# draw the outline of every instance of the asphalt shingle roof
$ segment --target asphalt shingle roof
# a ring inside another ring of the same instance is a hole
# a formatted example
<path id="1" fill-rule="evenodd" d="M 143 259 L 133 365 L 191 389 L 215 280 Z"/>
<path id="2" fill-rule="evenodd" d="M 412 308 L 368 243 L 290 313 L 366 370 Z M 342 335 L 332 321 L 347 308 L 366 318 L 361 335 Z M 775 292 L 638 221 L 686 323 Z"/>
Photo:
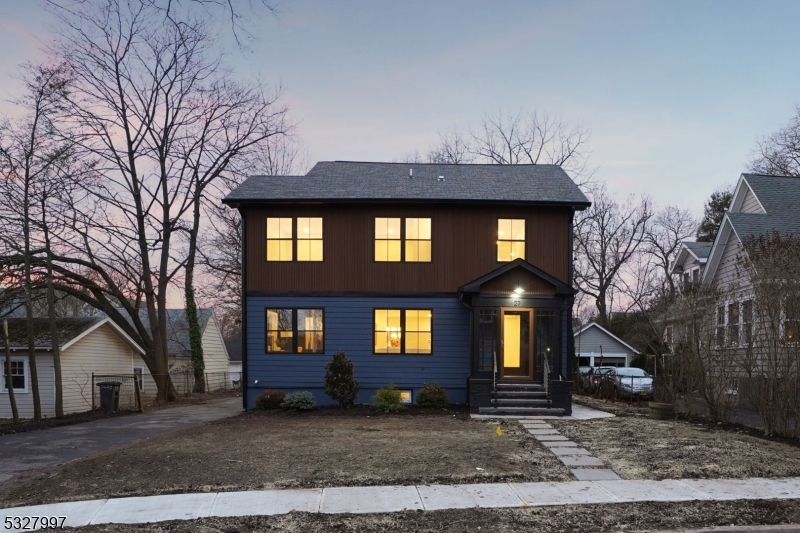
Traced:
<path id="1" fill-rule="evenodd" d="M 712 242 L 690 242 L 686 241 L 682 243 L 696 256 L 700 259 L 706 259 L 709 257 L 713 244 Z"/>
<path id="2" fill-rule="evenodd" d="M 242 362 L 242 341 L 239 339 L 232 340 L 227 338 L 224 342 L 229 356 L 229 361 L 234 362 Z"/>
<path id="3" fill-rule="evenodd" d="M 168 355 L 171 357 L 190 357 L 191 355 L 188 325 L 186 317 L 185 309 L 167 309 L 167 335 Z M 201 331 L 204 331 L 212 314 L 213 310 L 209 308 L 202 308 L 198 310 L 198 315 Z M 150 329 L 148 314 L 146 309 L 139 309 L 139 316 L 145 328 Z M 131 325 L 133 322 L 124 310 L 122 313 Z M 106 316 L 101 313 L 100 316 Z"/>
<path id="4" fill-rule="evenodd" d="M 589 206 L 589 201 L 563 169 L 555 165 L 493 165 L 475 164 L 457 165 L 433 164 L 349 162 L 318 162 L 305 176 L 254 176 L 249 178 L 224 199 L 225 203 L 316 200 L 321 201 L 357 201 L 362 200 L 425 201 L 516 202 Z M 413 170 L 413 176 L 409 178 L 409 170 Z"/>
<path id="5" fill-rule="evenodd" d="M 800 204 L 800 178 L 784 176 L 773 176 L 754 174 L 744 174 L 745 179 L 766 211 L 766 214 L 754 213 L 728 213 L 729 218 L 737 234 L 741 238 L 764 235 L 777 231 L 782 234 L 800 234 L 800 213 L 797 208 Z"/>
<path id="6" fill-rule="evenodd" d="M 66 318 L 56 318 L 58 345 L 62 346 L 88 329 L 103 318 L 95 316 L 96 317 Z M 10 348 L 26 348 L 28 343 L 27 334 L 27 325 L 29 320 L 25 318 L 8 318 Z M 50 324 L 48 318 L 34 318 L 29 321 L 33 324 L 34 341 L 35 349 L 52 349 L 52 337 L 50 333 Z M 0 329 L 0 348 L 5 348 L 4 336 Z"/>

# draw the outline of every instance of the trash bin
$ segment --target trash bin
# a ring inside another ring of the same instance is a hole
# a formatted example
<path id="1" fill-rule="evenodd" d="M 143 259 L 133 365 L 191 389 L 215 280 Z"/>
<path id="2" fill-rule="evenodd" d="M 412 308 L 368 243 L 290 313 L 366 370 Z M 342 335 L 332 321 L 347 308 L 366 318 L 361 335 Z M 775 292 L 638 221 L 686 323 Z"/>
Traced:
<path id="1" fill-rule="evenodd" d="M 106 410 L 108 414 L 111 414 L 119 408 L 119 394 L 121 382 L 113 381 L 108 382 L 100 382 L 96 385 L 100 388 L 100 406 Z"/>

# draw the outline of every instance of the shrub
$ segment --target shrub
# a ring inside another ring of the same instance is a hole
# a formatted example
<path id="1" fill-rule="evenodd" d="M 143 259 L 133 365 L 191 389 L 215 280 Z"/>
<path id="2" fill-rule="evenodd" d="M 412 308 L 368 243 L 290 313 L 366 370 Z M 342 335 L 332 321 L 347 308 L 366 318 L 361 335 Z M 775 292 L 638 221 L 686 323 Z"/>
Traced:
<path id="1" fill-rule="evenodd" d="M 285 396 L 284 392 L 276 390 L 265 390 L 256 398 L 255 405 L 256 409 L 266 410 L 279 408 Z"/>
<path id="2" fill-rule="evenodd" d="M 298 392 L 291 392 L 284 397 L 281 407 L 287 409 L 311 410 L 316 406 L 316 402 L 312 393 L 305 391 Z"/>
<path id="3" fill-rule="evenodd" d="M 353 405 L 357 396 L 359 389 L 358 384 L 354 377 L 354 366 L 343 351 L 338 351 L 333 355 L 333 359 L 326 366 L 326 374 L 324 384 L 324 389 L 325 393 L 342 407 L 349 407 Z"/>
<path id="4" fill-rule="evenodd" d="M 417 395 L 416 400 L 417 405 L 421 407 L 437 408 L 444 409 L 448 408 L 450 404 L 445 389 L 437 384 L 425 384 Z"/>
<path id="5" fill-rule="evenodd" d="M 378 390 L 373 399 L 378 410 L 386 413 L 397 412 L 404 410 L 405 406 L 402 402 L 401 397 L 401 393 L 395 386 L 390 384 L 388 386 Z"/>

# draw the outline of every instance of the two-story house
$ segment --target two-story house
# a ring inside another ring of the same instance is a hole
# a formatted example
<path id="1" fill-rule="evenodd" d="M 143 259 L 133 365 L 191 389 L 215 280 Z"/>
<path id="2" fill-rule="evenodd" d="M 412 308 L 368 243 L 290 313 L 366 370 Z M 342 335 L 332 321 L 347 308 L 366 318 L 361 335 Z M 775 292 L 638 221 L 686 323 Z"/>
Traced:
<path id="1" fill-rule="evenodd" d="M 238 208 L 243 219 L 243 352 L 242 365 L 245 408 L 253 408 L 256 396 L 264 389 L 309 390 L 321 404 L 332 402 L 323 393 L 325 366 L 335 351 L 343 350 L 353 362 L 360 387 L 358 402 L 369 403 L 376 390 L 392 383 L 413 399 L 425 382 L 444 386 L 452 403 L 469 403 L 474 412 L 554 407 L 569 413 L 569 406 L 542 398 L 545 367 L 553 380 L 571 376 L 568 348 L 574 290 L 572 286 L 572 224 L 574 212 L 590 205 L 583 193 L 560 167 L 549 165 L 458 165 L 340 162 L 318 162 L 306 176 L 253 176 L 223 199 L 225 204 Z"/>

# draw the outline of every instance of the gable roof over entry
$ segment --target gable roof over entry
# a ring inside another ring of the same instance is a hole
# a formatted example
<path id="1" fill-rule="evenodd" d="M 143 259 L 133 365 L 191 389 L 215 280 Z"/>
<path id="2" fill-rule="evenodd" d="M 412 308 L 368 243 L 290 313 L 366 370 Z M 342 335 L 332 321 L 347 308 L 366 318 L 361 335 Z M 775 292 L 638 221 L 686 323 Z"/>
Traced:
<path id="1" fill-rule="evenodd" d="M 319 162 L 304 176 L 252 176 L 228 195 L 222 202 L 233 205 L 251 203 L 317 201 L 336 202 L 381 201 L 436 202 L 440 201 L 463 202 L 510 202 L 530 204 L 574 206 L 577 210 L 590 206 L 587 198 L 562 168 L 556 165 L 516 165 L 381 163 L 336 161 L 332 162 Z"/>
<path id="2" fill-rule="evenodd" d="M 524 294 L 542 294 L 564 296 L 574 295 L 577 291 L 554 277 L 522 259 L 516 259 L 459 288 L 459 292 L 476 294 L 481 292 L 487 285 L 519 272 L 524 275 L 515 279 L 531 280 L 536 286 L 520 286 Z M 543 285 L 552 287 L 551 291 L 542 291 Z M 509 292 L 501 289 L 492 292 L 500 293 Z"/>

